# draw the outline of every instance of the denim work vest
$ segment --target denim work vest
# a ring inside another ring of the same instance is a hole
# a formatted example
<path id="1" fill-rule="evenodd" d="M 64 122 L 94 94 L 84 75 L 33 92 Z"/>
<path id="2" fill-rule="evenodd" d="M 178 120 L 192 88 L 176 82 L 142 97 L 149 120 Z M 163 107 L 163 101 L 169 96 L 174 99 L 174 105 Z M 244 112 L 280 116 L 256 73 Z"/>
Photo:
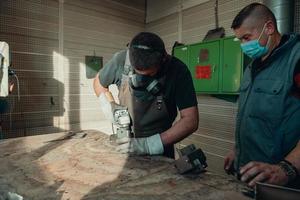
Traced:
<path id="1" fill-rule="evenodd" d="M 300 99 L 291 95 L 291 89 L 293 85 L 294 70 L 297 63 L 300 58 L 300 37 L 292 33 L 287 42 L 274 51 L 269 59 L 268 67 L 259 72 L 255 77 L 251 77 L 251 65 L 246 68 L 240 90 L 239 105 L 236 128 L 236 153 L 235 168 L 238 169 L 251 161 L 257 161 L 275 164 L 282 160 L 296 145 L 300 138 Z"/>

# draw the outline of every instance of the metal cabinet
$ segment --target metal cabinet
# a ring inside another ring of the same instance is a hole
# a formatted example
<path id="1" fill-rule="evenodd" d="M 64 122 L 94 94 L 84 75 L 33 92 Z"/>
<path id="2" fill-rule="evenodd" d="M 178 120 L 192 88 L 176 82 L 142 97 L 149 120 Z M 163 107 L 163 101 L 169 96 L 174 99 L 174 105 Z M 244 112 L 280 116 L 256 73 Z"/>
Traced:
<path id="1" fill-rule="evenodd" d="M 181 60 L 184 63 L 188 66 L 189 66 L 188 59 L 188 46 L 181 46 L 177 47 L 174 51 L 174 56 Z"/>
<path id="2" fill-rule="evenodd" d="M 177 47 L 174 50 L 174 55 L 185 63 L 188 67 L 191 72 L 195 89 L 197 93 L 216 94 L 237 94 L 239 89 L 244 66 L 248 60 L 244 56 L 241 50 L 239 41 L 233 41 L 234 37 L 228 37 L 221 39 L 198 43 Z"/>
<path id="3" fill-rule="evenodd" d="M 228 38 L 223 40 L 223 46 L 222 50 L 223 60 L 221 80 L 222 84 L 221 85 L 221 91 L 227 93 L 238 92 L 240 84 L 242 72 L 243 72 L 243 54 L 240 47 L 240 43 L 236 41 L 233 40 L 233 38 Z"/>
<path id="4" fill-rule="evenodd" d="M 190 45 L 189 50 L 189 68 L 192 73 L 195 88 L 196 92 L 217 92 L 219 87 L 219 66 L 220 62 L 219 58 L 220 54 L 219 49 L 220 49 L 220 45 L 219 41 L 213 41 L 211 42 L 201 43 Z"/>

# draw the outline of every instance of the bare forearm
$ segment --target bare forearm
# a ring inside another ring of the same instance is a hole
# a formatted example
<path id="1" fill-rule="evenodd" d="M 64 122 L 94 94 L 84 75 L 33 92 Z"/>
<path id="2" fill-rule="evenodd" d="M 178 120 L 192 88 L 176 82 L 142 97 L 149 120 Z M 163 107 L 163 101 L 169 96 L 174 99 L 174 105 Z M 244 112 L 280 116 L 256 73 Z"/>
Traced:
<path id="1" fill-rule="evenodd" d="M 289 153 L 285 159 L 291 163 L 297 168 L 298 172 L 299 175 L 300 173 L 300 141 L 298 141 L 298 143 L 294 149 Z"/>
<path id="2" fill-rule="evenodd" d="M 182 113 L 181 111 L 181 116 L 180 120 L 175 123 L 171 128 L 161 134 L 161 138 L 162 142 L 164 145 L 168 145 L 176 143 L 180 141 L 191 134 L 195 131 L 197 130 L 198 126 L 199 117 L 198 116 L 198 111 L 197 107 L 192 107 L 190 108 L 184 109 Z"/>
<path id="3" fill-rule="evenodd" d="M 278 164 L 272 164 L 252 161 L 248 163 L 240 169 L 241 179 L 243 181 L 247 182 L 250 187 L 254 187 L 257 181 L 258 182 L 264 182 L 272 184 L 281 185 L 285 185 L 290 181 L 291 181 L 286 172 L 287 171 Z M 300 169 L 300 141 L 299 141 L 295 148 L 291 151 L 285 159 L 293 165 L 293 166 L 297 168 L 298 173 L 299 175 Z"/>

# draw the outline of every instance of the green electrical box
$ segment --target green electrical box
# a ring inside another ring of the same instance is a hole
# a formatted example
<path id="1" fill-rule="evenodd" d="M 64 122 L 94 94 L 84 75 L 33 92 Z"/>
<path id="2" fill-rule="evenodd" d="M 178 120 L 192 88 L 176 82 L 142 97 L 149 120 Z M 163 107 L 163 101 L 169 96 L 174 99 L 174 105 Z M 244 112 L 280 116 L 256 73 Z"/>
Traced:
<path id="1" fill-rule="evenodd" d="M 188 66 L 188 46 L 179 46 L 178 48 L 177 46 L 174 52 L 174 56 L 181 60 L 184 63 Z"/>
<path id="2" fill-rule="evenodd" d="M 243 54 L 240 47 L 240 42 L 234 41 L 234 37 L 228 37 L 220 39 L 214 40 L 177 47 L 174 50 L 174 56 L 178 58 L 184 62 L 188 67 L 191 72 L 195 89 L 197 93 L 214 94 L 238 94 L 239 89 L 243 71 L 244 68 L 249 61 Z"/>
<path id="3" fill-rule="evenodd" d="M 227 38 L 223 40 L 222 55 L 222 73 L 220 77 L 221 87 L 222 92 L 227 93 L 234 93 L 238 92 L 243 71 L 244 63 L 244 56 L 242 50 L 241 52 L 240 42 L 232 40 L 234 39 L 232 38 Z"/>
<path id="4" fill-rule="evenodd" d="M 192 73 L 192 75 L 196 92 L 206 92 L 204 93 L 211 92 L 216 93 L 219 89 L 219 74 L 220 68 L 219 70 L 220 58 L 219 60 L 220 54 L 220 41 L 211 41 L 211 42 L 192 44 L 189 48 L 189 68 Z"/>

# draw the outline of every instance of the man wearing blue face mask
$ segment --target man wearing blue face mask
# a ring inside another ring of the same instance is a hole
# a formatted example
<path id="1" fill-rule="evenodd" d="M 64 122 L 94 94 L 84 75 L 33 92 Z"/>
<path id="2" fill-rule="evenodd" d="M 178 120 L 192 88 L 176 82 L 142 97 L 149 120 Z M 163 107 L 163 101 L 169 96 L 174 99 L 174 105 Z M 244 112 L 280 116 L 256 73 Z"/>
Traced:
<path id="1" fill-rule="evenodd" d="M 262 37 L 265 33 L 265 29 L 267 24 L 266 22 L 263 26 L 262 30 L 258 38 L 259 39 L 256 39 L 244 42 L 245 43 L 241 43 L 241 47 L 243 52 L 248 56 L 253 59 L 257 59 L 262 57 L 266 55 L 267 54 L 269 50 L 270 42 L 271 41 L 269 35 L 268 38 L 267 42 L 264 46 L 260 44 L 260 41 Z"/>
<path id="2" fill-rule="evenodd" d="M 237 172 L 240 176 L 242 181 L 247 182 L 249 186 L 253 187 L 258 182 L 263 182 L 300 188 L 300 182 L 300 112 L 300 37 L 296 34 L 291 34 L 281 35 L 278 31 L 274 14 L 264 4 L 254 3 L 247 6 L 239 12 L 233 21 L 232 28 L 236 36 L 241 42 L 241 47 L 244 53 L 253 59 L 253 62 L 246 68 L 240 90 L 239 105 L 236 126 L 236 144 L 234 149 L 225 157 L 224 168 L 227 172 L 234 167 Z"/>
<path id="3" fill-rule="evenodd" d="M 141 155 L 163 155 L 174 159 L 174 149 L 173 144 L 183 139 L 195 131 L 198 127 L 198 116 L 197 101 L 190 72 L 185 64 L 176 58 L 167 54 L 162 39 L 154 33 L 142 32 L 133 37 L 128 49 L 117 53 L 113 57 L 100 71 L 94 80 L 94 89 L 96 94 L 100 99 L 102 105 L 106 105 L 104 113 L 109 113 L 111 108 L 104 95 L 108 92 L 108 86 L 115 83 L 119 89 L 119 96 L 120 104 L 127 107 L 131 117 L 133 137 L 129 139 L 119 143 L 117 150 L 122 153 L 127 153 Z M 174 125 L 173 123 L 177 115 L 177 108 L 180 114 L 180 118 Z"/>

